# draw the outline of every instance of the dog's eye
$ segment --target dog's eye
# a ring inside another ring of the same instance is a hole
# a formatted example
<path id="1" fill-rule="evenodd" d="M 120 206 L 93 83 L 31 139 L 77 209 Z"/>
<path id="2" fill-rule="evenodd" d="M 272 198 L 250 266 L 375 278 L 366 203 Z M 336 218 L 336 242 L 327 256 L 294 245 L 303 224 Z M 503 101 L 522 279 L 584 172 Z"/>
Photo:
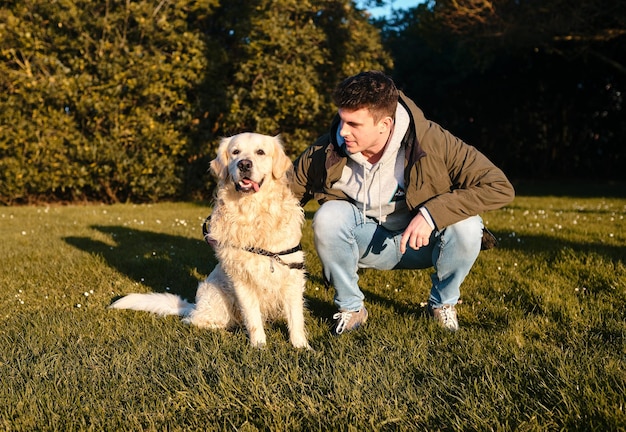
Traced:
<path id="1" fill-rule="evenodd" d="M 258 149 L 256 152 L 257 155 L 261 156 L 265 155 L 265 151 L 261 149 Z"/>
<path id="2" fill-rule="evenodd" d="M 240 150 L 238 149 L 234 149 L 232 152 L 233 155 L 238 155 L 240 152 Z"/>

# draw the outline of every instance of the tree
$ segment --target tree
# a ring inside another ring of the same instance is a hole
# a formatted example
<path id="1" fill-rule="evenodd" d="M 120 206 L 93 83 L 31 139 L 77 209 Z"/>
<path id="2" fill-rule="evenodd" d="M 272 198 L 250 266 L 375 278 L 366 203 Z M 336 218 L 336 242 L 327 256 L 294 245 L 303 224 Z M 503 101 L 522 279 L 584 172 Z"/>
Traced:
<path id="1" fill-rule="evenodd" d="M 228 88 L 228 96 L 231 106 L 224 118 L 222 129 L 228 133 L 250 130 L 271 134 L 281 134 L 286 143 L 286 150 L 293 156 L 297 155 L 324 130 L 335 111 L 330 102 L 330 93 L 339 80 L 364 69 L 389 69 L 392 65 L 389 55 L 384 52 L 380 36 L 372 25 L 368 23 L 366 14 L 354 8 L 352 1 L 306 0 L 259 0 L 245 4 L 254 11 L 244 23 L 238 16 L 231 29 L 236 39 L 232 47 L 237 56 L 229 62 L 233 65 L 232 78 Z M 224 13 L 232 7 L 224 5 Z"/>
<path id="2" fill-rule="evenodd" d="M 626 37 L 626 3 L 622 1 L 608 2 L 600 0 L 585 0 L 581 1 L 553 0 L 548 1 L 532 0 L 430 0 L 429 4 L 436 19 L 449 32 L 464 38 L 483 39 L 486 46 L 493 43 L 503 46 L 521 46 L 537 48 L 553 53 L 568 56 L 580 56 L 591 55 L 622 73 L 626 73 L 626 65 L 623 58 L 598 50 L 599 46 L 607 47 L 613 42 Z"/>
<path id="3" fill-rule="evenodd" d="M 334 112 L 329 95 L 339 78 L 366 68 L 390 69 L 390 57 L 384 52 L 378 32 L 350 0 L 230 0 L 176 0 L 155 2 L 146 0 L 6 0 L 0 10 L 0 90 L 6 98 L 0 100 L 0 202 L 10 203 L 52 199 L 74 200 L 143 201 L 194 196 L 206 197 L 211 183 L 206 171 L 220 137 L 245 130 L 282 135 L 289 153 L 294 155 L 323 131 Z"/>
<path id="4" fill-rule="evenodd" d="M 188 145 L 194 128 L 195 95 L 191 92 L 212 71 L 205 42 L 189 17 L 199 20 L 211 10 L 194 0 L 180 0 L 174 5 L 144 1 L 133 2 L 117 0 L 94 2 L 83 0 L 61 0 L 53 3 L 43 0 L 9 1 L 1 11 L 0 88 L 7 98 L 0 110 L 0 199 L 7 201 L 54 197 L 63 199 L 150 200 L 182 194 L 184 163 L 189 153 Z"/>
<path id="5" fill-rule="evenodd" d="M 429 116 L 482 150 L 514 177 L 582 177 L 619 178 L 626 154 L 622 144 L 626 136 L 626 121 L 623 114 L 623 96 L 626 85 L 622 62 L 626 55 L 624 16 L 626 9 L 592 0 L 578 2 L 514 0 L 487 1 L 479 0 L 439 0 L 420 5 L 383 23 L 384 44 L 392 51 L 396 66 L 394 74 L 398 83 L 417 99 Z"/>

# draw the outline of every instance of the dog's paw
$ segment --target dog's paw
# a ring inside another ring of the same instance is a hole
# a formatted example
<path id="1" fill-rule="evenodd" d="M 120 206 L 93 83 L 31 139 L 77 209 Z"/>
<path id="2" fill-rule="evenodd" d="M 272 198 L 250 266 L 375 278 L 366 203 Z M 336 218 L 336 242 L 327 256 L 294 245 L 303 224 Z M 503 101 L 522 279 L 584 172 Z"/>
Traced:
<path id="1" fill-rule="evenodd" d="M 250 345 L 255 348 L 260 349 L 262 349 L 266 347 L 266 341 L 250 341 Z"/>
<path id="2" fill-rule="evenodd" d="M 290 341 L 295 348 L 300 349 L 304 349 L 311 350 L 311 348 L 307 341 L 306 337 L 294 338 L 292 337 Z"/>
<path id="3" fill-rule="evenodd" d="M 266 336 L 264 332 L 255 332 L 254 334 L 250 334 L 250 345 L 256 348 L 262 348 L 266 346 Z"/>

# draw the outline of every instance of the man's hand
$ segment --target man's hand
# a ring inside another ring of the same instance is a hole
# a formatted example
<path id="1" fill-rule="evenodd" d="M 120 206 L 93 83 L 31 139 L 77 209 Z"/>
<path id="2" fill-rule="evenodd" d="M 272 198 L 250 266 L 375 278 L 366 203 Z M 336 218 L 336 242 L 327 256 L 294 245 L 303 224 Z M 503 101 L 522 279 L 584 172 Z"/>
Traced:
<path id="1" fill-rule="evenodd" d="M 433 230 L 422 214 L 418 213 L 411 221 L 401 237 L 400 244 L 400 250 L 403 255 L 406 251 L 407 244 L 411 249 L 417 250 L 421 247 L 428 245 L 430 236 Z"/>

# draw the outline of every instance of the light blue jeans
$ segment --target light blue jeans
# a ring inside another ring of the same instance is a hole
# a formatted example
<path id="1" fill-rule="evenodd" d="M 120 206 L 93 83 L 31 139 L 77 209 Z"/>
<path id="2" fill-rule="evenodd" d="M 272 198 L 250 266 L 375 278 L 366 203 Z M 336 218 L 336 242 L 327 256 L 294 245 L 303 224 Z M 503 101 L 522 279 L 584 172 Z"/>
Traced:
<path id="1" fill-rule="evenodd" d="M 456 304 L 460 296 L 460 286 L 480 253 L 483 224 L 481 216 L 473 216 L 431 234 L 429 245 L 416 250 L 408 247 L 404 255 L 400 253 L 400 241 L 403 231 L 389 231 L 370 218 L 364 218 L 362 212 L 350 202 L 336 200 L 324 203 L 316 212 L 313 221 L 313 229 L 316 249 L 322 263 L 324 276 L 335 288 L 335 305 L 342 311 L 357 311 L 363 306 L 364 295 L 358 285 L 358 276 L 357 272 L 359 268 L 372 268 L 381 270 L 404 269 L 422 269 L 434 267 L 429 301 L 433 307 L 439 307 L 444 304 Z"/>

